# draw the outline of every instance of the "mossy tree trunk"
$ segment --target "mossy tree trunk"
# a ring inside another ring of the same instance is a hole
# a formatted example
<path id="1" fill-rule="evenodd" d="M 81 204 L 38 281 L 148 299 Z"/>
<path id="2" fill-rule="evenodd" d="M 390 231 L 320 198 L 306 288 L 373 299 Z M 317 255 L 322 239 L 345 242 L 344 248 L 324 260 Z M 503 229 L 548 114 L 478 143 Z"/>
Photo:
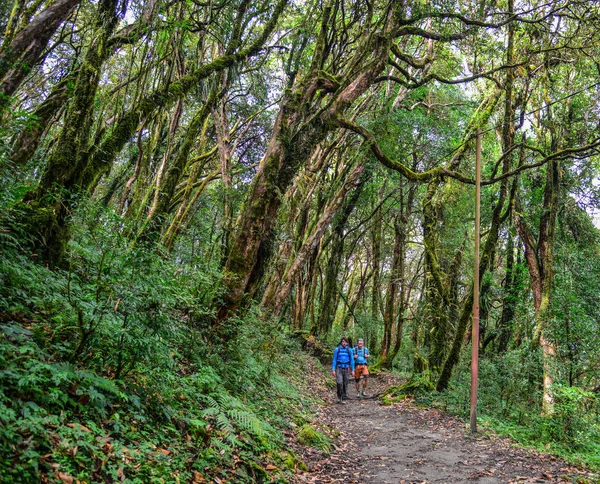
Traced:
<path id="1" fill-rule="evenodd" d="M 378 347 L 378 326 L 381 318 L 380 307 L 382 306 L 381 301 L 381 255 L 382 233 L 382 226 L 383 222 L 381 206 L 383 202 L 383 195 L 385 188 L 385 182 L 379 191 L 376 208 L 373 215 L 374 219 L 370 233 L 371 236 L 372 266 L 371 303 L 371 333 L 368 337 L 368 343 L 373 348 Z"/>
<path id="2" fill-rule="evenodd" d="M 271 259 L 269 266 L 270 272 L 262 297 L 261 306 L 266 307 L 272 297 L 276 292 L 293 258 L 302 247 L 307 232 L 318 220 L 324 208 L 326 197 L 324 193 L 327 189 L 323 182 L 326 177 L 327 164 L 332 159 L 332 151 L 329 147 L 330 142 L 326 139 L 315 151 L 308 165 L 295 177 L 293 182 L 284 195 L 285 202 L 288 209 L 288 215 L 281 230 L 287 235 L 278 245 L 277 251 Z M 308 219 L 312 213 L 312 220 Z"/>
<path id="3" fill-rule="evenodd" d="M 148 138 L 144 144 L 140 143 L 146 123 L 146 121 L 142 122 L 142 128 L 138 133 L 137 139 L 139 147 L 141 145 L 141 155 L 131 176 L 128 180 L 121 196 L 118 208 L 119 213 L 131 219 L 140 220 L 143 216 L 143 212 L 147 202 L 146 197 L 149 191 L 152 181 L 152 167 L 158 165 L 165 149 L 163 140 L 167 137 L 168 123 L 168 113 L 164 112 L 152 119 L 152 127 L 149 129 Z"/>
<path id="4" fill-rule="evenodd" d="M 537 244 L 525 220 L 517 203 L 514 218 L 518 233 L 525 250 L 525 258 L 529 272 L 535 312 L 535 328 L 533 340 L 533 345 L 541 347 L 543 358 L 543 412 L 549 414 L 553 412 L 554 402 L 552 387 L 554 380 L 553 363 L 557 352 L 555 343 L 548 338 L 547 331 L 550 312 L 550 302 L 554 275 L 553 260 L 553 255 L 556 219 L 558 211 L 558 203 L 560 176 L 560 162 L 553 159 L 547 167 L 544 191 L 543 213 L 540 222 Z"/>
<path id="5" fill-rule="evenodd" d="M 395 357 L 401 349 L 404 318 L 411 290 L 410 284 L 408 284 L 406 267 L 407 257 L 407 243 L 410 220 L 418 185 L 405 180 L 401 190 L 400 206 L 394 221 L 394 227 L 395 239 L 392 264 L 384 314 L 384 331 L 380 355 L 376 367 L 391 368 Z"/>
<path id="6" fill-rule="evenodd" d="M 342 291 L 338 291 L 344 302 L 344 310 L 341 317 L 341 326 L 344 333 L 347 334 L 352 322 L 353 327 L 357 322 L 356 308 L 363 297 L 366 287 L 370 279 L 371 274 L 367 265 L 363 266 L 360 262 L 354 265 L 353 272 L 351 276 L 351 284 L 347 296 L 343 296 Z M 358 284 L 354 283 L 358 278 Z M 357 286 L 355 291 L 353 286 Z"/>
<path id="7" fill-rule="evenodd" d="M 39 64 L 51 38 L 60 26 L 71 14 L 79 4 L 81 0 L 57 0 L 51 3 L 20 30 L 15 32 L 17 21 L 9 23 L 9 28 L 0 48 L 0 116 L 10 104 L 10 97 L 15 93 L 31 70 L 35 65 Z M 15 16 L 10 19 L 14 20 Z"/>
<path id="8" fill-rule="evenodd" d="M 183 137 L 171 159 L 169 158 L 170 150 L 166 150 L 162 160 L 167 166 L 162 170 L 165 174 L 157 173 L 152 206 L 138 235 L 142 238 L 155 238 L 167 222 L 177 187 L 181 180 L 183 175 L 188 167 L 189 156 L 206 121 L 217 99 L 217 95 L 214 90 L 190 122 Z M 169 140 L 173 140 L 176 122 L 179 117 L 176 112 L 169 131 Z"/>
<path id="9" fill-rule="evenodd" d="M 377 367 L 388 367 L 391 365 L 390 356 L 390 352 L 392 344 L 394 323 L 396 319 L 397 296 L 403 276 L 404 262 L 404 252 L 406 236 L 400 219 L 402 215 L 400 208 L 395 214 L 393 223 L 394 229 L 394 243 L 392 261 L 390 269 L 390 279 L 387 287 L 383 317 L 383 333 L 379 359 L 377 363 Z"/>
<path id="10" fill-rule="evenodd" d="M 323 336 L 327 335 L 334 317 L 337 304 L 338 280 L 338 276 L 343 256 L 345 238 L 344 234 L 349 218 L 356 206 L 364 185 L 364 175 L 340 211 L 334 218 L 331 229 L 331 234 L 329 255 L 325 269 L 325 274 L 323 294 L 319 316 L 316 325 L 312 328 L 311 333 L 316 336 Z"/>
<path id="11" fill-rule="evenodd" d="M 203 180 L 199 181 L 200 176 L 205 170 L 206 165 L 210 159 L 216 155 L 216 150 L 212 149 L 205 152 L 207 140 L 206 133 L 208 128 L 209 120 L 207 117 L 204 122 L 201 132 L 199 136 L 197 151 L 200 155 L 189 161 L 188 166 L 189 171 L 185 185 L 182 191 L 180 200 L 177 201 L 179 205 L 168 228 L 165 232 L 162 241 L 163 246 L 168 250 L 172 249 L 175 239 L 187 221 L 191 210 L 199 197 L 210 182 L 218 178 L 221 170 L 215 170 L 205 175 Z"/>
<path id="12" fill-rule="evenodd" d="M 223 259 L 225 259 L 228 253 L 229 242 L 233 221 L 233 205 L 231 199 L 232 180 L 231 177 L 231 166 L 232 158 L 235 148 L 231 140 L 229 121 L 225 103 L 220 101 L 212 111 L 217 139 L 221 172 L 221 178 L 223 186 L 223 211 L 222 234 L 222 249 Z"/>
<path id="13" fill-rule="evenodd" d="M 497 352 L 501 354 L 507 351 L 513 330 L 514 319 L 517 302 L 519 297 L 518 290 L 518 279 L 515 273 L 517 269 L 515 265 L 514 254 L 515 249 L 514 244 L 514 236 L 509 230 L 506 249 L 506 273 L 503 285 L 503 290 L 504 294 L 502 308 L 499 325 L 499 332 L 497 348 Z"/>
<path id="14" fill-rule="evenodd" d="M 225 268 L 225 295 L 218 305 L 217 320 L 220 328 L 224 330 L 224 337 L 228 338 L 229 330 L 224 322 L 240 305 L 246 296 L 252 296 L 251 288 L 263 272 L 274 220 L 281 202 L 280 193 L 284 193 L 296 172 L 310 157 L 314 150 L 329 132 L 339 127 L 337 116 L 344 114 L 353 104 L 375 81 L 386 65 L 391 41 L 391 26 L 398 19 L 391 15 L 382 32 L 370 36 L 355 54 L 356 61 L 351 72 L 342 81 L 320 69 L 326 58 L 318 58 L 329 53 L 322 48 L 326 41 L 330 27 L 324 19 L 320 36 L 313 59 L 312 68 L 295 88 L 290 89 L 284 98 L 267 151 L 260 165 L 238 219 L 228 259 Z M 328 100 L 326 107 L 316 107 L 315 100 L 321 104 L 324 99 Z M 313 115 L 315 107 L 320 112 L 318 116 Z"/>
<path id="15" fill-rule="evenodd" d="M 63 125 L 55 147 L 50 157 L 38 187 L 29 198 L 40 233 L 40 240 L 43 241 L 45 259 L 51 264 L 56 264 L 61 261 L 64 249 L 69 236 L 66 220 L 70 213 L 71 205 L 70 199 L 78 192 L 87 188 L 86 170 L 89 152 L 89 142 L 95 97 L 102 70 L 102 65 L 106 57 L 107 43 L 115 28 L 118 20 L 117 11 L 118 0 L 102 0 L 97 6 L 91 38 L 85 56 L 79 69 L 71 99 L 68 106 Z"/>
<path id="16" fill-rule="evenodd" d="M 447 277 L 438 260 L 438 246 L 439 232 L 438 227 L 441 208 L 437 200 L 440 180 L 432 180 L 429 184 L 422 206 L 423 218 L 423 239 L 425 258 L 425 307 L 424 316 L 427 326 L 425 343 L 429 346 L 429 359 L 430 367 L 434 370 L 439 369 L 443 361 L 446 344 L 448 337 L 448 318 L 447 311 L 449 304 Z"/>
<path id="17" fill-rule="evenodd" d="M 173 173 L 173 177 L 167 181 L 171 182 L 166 191 L 164 186 L 167 178 L 167 173 L 173 165 L 170 163 L 172 152 L 174 148 L 176 132 L 180 129 L 181 118 L 183 111 L 183 99 L 179 99 L 176 104 L 174 110 L 172 111 L 163 155 L 155 173 L 153 182 L 145 198 L 148 202 L 146 218 L 142 229 L 140 233 L 142 237 L 153 231 L 153 223 L 164 209 L 165 198 L 160 195 L 172 188 L 172 182 L 177 183 L 176 174 L 180 173 L 182 168 L 180 165 L 178 171 Z M 183 164 L 187 159 L 187 152 L 183 156 L 184 159 Z"/>
<path id="18" fill-rule="evenodd" d="M 18 165 L 23 165 L 29 161 L 37 148 L 44 132 L 45 131 L 67 102 L 69 95 L 68 85 L 75 82 L 77 76 L 73 73 L 70 73 L 54 87 L 49 95 L 36 109 L 33 114 L 33 121 L 20 132 L 13 145 L 11 156 L 11 160 Z"/>
<path id="19" fill-rule="evenodd" d="M 273 315 L 277 316 L 280 312 L 297 275 L 304 267 L 310 255 L 317 249 L 323 235 L 344 201 L 347 194 L 355 190 L 360 183 L 360 178 L 365 168 L 364 164 L 358 163 L 345 178 L 344 182 L 326 206 L 318 221 L 305 241 L 292 262 L 286 271 L 279 286 L 272 295 L 265 295 L 264 301 L 266 306 L 270 309 Z"/>

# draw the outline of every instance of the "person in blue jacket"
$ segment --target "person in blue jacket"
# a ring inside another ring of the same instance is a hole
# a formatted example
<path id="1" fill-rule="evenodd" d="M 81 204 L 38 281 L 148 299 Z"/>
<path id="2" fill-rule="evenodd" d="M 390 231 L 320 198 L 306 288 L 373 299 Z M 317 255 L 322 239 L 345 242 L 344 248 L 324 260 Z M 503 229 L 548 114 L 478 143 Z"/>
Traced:
<path id="1" fill-rule="evenodd" d="M 349 346 L 349 342 L 346 337 L 342 337 L 339 344 L 334 350 L 332 364 L 332 375 L 336 378 L 337 388 L 337 403 L 343 404 L 347 391 L 350 373 L 354 378 L 354 359 L 353 351 Z"/>

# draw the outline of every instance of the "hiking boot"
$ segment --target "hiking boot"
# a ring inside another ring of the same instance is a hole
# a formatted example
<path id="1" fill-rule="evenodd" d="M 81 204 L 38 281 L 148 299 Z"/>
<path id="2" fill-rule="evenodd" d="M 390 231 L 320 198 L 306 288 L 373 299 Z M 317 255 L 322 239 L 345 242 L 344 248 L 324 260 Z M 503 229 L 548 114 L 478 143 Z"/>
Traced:
<path id="1" fill-rule="evenodd" d="M 342 404 L 345 402 L 341 399 L 343 398 L 338 398 L 337 401 L 338 404 Z"/>
<path id="2" fill-rule="evenodd" d="M 338 403 L 343 404 L 347 404 L 345 403 L 347 402 L 342 399 L 340 399 Z"/>
<path id="3" fill-rule="evenodd" d="M 361 393 L 359 391 L 358 393 L 357 391 L 356 398 L 360 398 L 361 397 Z"/>
<path id="4" fill-rule="evenodd" d="M 369 396 L 366 394 L 365 389 L 364 391 L 363 389 L 361 394 L 363 398 L 365 398 Z"/>

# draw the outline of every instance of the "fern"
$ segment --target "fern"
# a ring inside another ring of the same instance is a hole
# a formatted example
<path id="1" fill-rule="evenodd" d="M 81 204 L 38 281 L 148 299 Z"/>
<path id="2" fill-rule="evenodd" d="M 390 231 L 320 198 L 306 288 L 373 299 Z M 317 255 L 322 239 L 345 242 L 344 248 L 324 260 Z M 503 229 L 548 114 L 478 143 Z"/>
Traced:
<path id="1" fill-rule="evenodd" d="M 204 395 L 203 397 L 206 402 L 208 406 L 208 409 L 215 409 L 219 411 L 219 412 L 223 410 L 221 403 L 211 396 L 209 395 Z"/>
<path id="2" fill-rule="evenodd" d="M 235 408 L 241 409 L 246 408 L 241 401 L 228 393 L 223 392 L 215 395 L 215 398 L 218 400 L 220 408 L 224 411 L 227 409 L 237 409 Z"/>
<path id="3" fill-rule="evenodd" d="M 201 412 L 201 416 L 204 417 L 216 416 L 216 415 L 220 414 L 220 410 L 218 408 L 214 407 L 209 407 L 207 408 Z"/>
<path id="4" fill-rule="evenodd" d="M 264 437 L 265 431 L 262 423 L 254 414 L 244 411 L 232 410 L 227 413 L 233 421 L 234 420 L 240 430 L 245 431 L 253 435 L 260 437 Z"/>
<path id="5" fill-rule="evenodd" d="M 225 436 L 235 432 L 235 430 L 226 414 L 220 412 L 216 417 L 216 424 L 217 426 Z"/>
<path id="6" fill-rule="evenodd" d="M 216 448 L 224 452 L 230 453 L 233 449 L 233 445 L 229 445 L 229 443 L 219 439 L 211 439 L 211 446 Z"/>

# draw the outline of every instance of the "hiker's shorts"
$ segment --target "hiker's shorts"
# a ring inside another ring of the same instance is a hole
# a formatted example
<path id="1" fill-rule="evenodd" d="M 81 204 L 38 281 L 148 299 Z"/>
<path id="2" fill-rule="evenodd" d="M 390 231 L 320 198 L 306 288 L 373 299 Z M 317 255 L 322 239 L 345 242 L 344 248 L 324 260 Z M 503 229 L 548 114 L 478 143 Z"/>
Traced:
<path id="1" fill-rule="evenodd" d="M 368 378 L 369 376 L 368 366 L 366 364 L 362 365 L 360 364 L 355 366 L 355 379 L 356 381 L 360 380 L 361 376 L 364 378 Z"/>

